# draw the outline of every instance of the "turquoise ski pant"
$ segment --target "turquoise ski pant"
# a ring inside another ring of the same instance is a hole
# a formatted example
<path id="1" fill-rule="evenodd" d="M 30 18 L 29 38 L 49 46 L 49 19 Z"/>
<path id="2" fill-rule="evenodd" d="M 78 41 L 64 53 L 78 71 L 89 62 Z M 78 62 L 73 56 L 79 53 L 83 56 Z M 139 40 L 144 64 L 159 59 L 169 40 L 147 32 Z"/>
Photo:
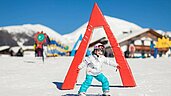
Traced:
<path id="1" fill-rule="evenodd" d="M 92 82 L 93 78 L 94 76 L 94 78 L 102 83 L 102 90 L 103 92 L 107 90 L 109 90 L 109 83 L 106 77 L 101 73 L 102 74 L 96 75 L 98 76 L 88 75 L 87 73 L 85 81 L 83 83 L 80 88 L 79 93 L 82 92 L 86 92 L 87 90 L 90 86 Z"/>

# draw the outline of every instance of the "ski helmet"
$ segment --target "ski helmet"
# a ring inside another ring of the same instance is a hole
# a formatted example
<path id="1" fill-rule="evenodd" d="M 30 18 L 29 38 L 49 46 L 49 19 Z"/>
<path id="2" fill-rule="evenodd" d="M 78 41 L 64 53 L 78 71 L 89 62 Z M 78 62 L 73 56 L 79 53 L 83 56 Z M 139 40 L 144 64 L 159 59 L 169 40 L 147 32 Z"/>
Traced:
<path id="1" fill-rule="evenodd" d="M 103 50 L 105 48 L 103 44 L 99 43 L 98 43 L 94 46 L 94 50 L 101 49 L 99 50 Z"/>

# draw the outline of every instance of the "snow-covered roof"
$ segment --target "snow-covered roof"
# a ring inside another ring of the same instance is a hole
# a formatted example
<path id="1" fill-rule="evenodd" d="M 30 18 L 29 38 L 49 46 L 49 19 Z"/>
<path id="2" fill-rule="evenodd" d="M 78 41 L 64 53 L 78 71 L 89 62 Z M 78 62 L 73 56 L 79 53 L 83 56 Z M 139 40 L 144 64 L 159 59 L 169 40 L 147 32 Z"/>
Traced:
<path id="1" fill-rule="evenodd" d="M 0 46 L 0 51 L 5 50 L 11 47 L 9 46 Z"/>
<path id="2" fill-rule="evenodd" d="M 134 37 L 141 34 L 150 30 L 151 29 L 145 28 L 147 29 L 143 29 L 135 31 L 134 31 L 131 33 L 129 33 L 125 35 L 121 34 L 122 35 L 118 36 L 117 41 L 118 39 L 118 43 L 120 43 L 124 41 Z"/>
<path id="3" fill-rule="evenodd" d="M 11 47 L 10 50 L 11 50 L 15 53 L 19 52 L 17 51 L 22 47 L 16 46 L 15 47 Z"/>

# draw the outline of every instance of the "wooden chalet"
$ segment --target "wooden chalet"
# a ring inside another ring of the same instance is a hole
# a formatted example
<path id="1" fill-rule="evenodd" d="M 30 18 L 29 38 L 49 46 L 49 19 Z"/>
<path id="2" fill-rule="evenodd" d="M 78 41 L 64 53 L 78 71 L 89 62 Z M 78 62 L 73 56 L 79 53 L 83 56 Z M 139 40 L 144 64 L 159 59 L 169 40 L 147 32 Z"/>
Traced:
<path id="1" fill-rule="evenodd" d="M 117 40 L 121 48 L 124 53 L 125 57 L 129 57 L 129 53 L 128 49 L 130 45 L 130 44 L 134 44 L 135 48 L 135 52 L 134 57 L 149 57 L 153 54 L 154 50 L 154 46 L 152 46 L 152 44 L 156 44 L 156 43 L 158 39 L 158 38 L 162 38 L 163 36 L 164 35 L 160 34 L 152 29 L 142 29 L 142 30 L 131 32 L 133 31 L 128 32 L 124 32 L 120 35 L 116 37 Z M 106 50 L 106 51 L 105 55 L 109 57 L 113 57 L 113 53 L 109 45 L 109 42 L 108 45 L 107 42 L 106 37 L 104 37 L 90 44 L 89 47 L 91 47 L 97 43 L 100 42 L 107 45 Z M 161 55 L 166 53 L 169 49 L 170 48 L 160 48 L 158 49 L 158 53 L 161 57 Z"/>

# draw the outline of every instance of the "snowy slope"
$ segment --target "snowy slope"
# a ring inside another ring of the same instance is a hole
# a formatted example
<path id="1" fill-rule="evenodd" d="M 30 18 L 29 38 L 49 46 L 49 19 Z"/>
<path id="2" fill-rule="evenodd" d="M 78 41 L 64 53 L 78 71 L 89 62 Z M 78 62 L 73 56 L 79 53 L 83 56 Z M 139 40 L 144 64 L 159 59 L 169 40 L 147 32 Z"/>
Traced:
<path id="1" fill-rule="evenodd" d="M 24 25 L 8 26 L 4 27 L 0 27 L 0 30 L 6 30 L 10 33 L 8 34 L 11 34 L 13 39 L 17 42 L 18 45 L 22 45 L 23 43 L 28 42 L 30 38 L 33 38 L 34 34 L 38 32 L 39 30 L 39 32 L 43 31 L 44 32 L 51 38 L 53 38 L 60 41 L 64 42 L 65 39 L 59 34 L 55 31 L 43 25 L 39 24 L 24 24 Z M 22 36 L 17 36 L 20 34 Z M 25 37 L 22 37 L 23 36 Z"/>
<path id="2" fill-rule="evenodd" d="M 43 25 L 39 24 L 25 24 L 23 25 L 9 26 L 4 27 L 0 27 L 0 31 L 1 29 L 8 30 L 8 32 L 13 34 L 18 33 L 23 33 L 23 32 L 30 36 L 32 36 L 34 34 L 39 31 L 43 31 L 44 32 L 51 37 L 55 37 L 60 39 L 61 38 L 62 38 L 60 34 L 59 34 L 55 31 Z"/>
<path id="3" fill-rule="evenodd" d="M 109 16 L 105 16 L 105 18 L 107 21 L 113 33 L 116 37 L 117 38 L 120 34 L 124 34 L 121 32 L 125 32 L 125 31 L 127 32 L 134 31 L 142 29 L 141 27 L 137 25 L 127 21 L 115 18 Z M 73 32 L 72 33 L 63 35 L 63 37 L 67 37 L 70 41 L 71 39 L 71 42 L 75 42 L 78 38 L 80 35 L 81 34 L 83 34 L 84 36 L 87 26 L 88 22 L 84 24 L 79 28 Z M 100 39 L 100 38 L 105 36 L 105 32 L 103 28 L 98 28 L 94 30 L 93 34 L 94 34 L 92 38 L 93 38 L 92 41 Z M 96 35 L 97 34 L 99 35 Z"/>

